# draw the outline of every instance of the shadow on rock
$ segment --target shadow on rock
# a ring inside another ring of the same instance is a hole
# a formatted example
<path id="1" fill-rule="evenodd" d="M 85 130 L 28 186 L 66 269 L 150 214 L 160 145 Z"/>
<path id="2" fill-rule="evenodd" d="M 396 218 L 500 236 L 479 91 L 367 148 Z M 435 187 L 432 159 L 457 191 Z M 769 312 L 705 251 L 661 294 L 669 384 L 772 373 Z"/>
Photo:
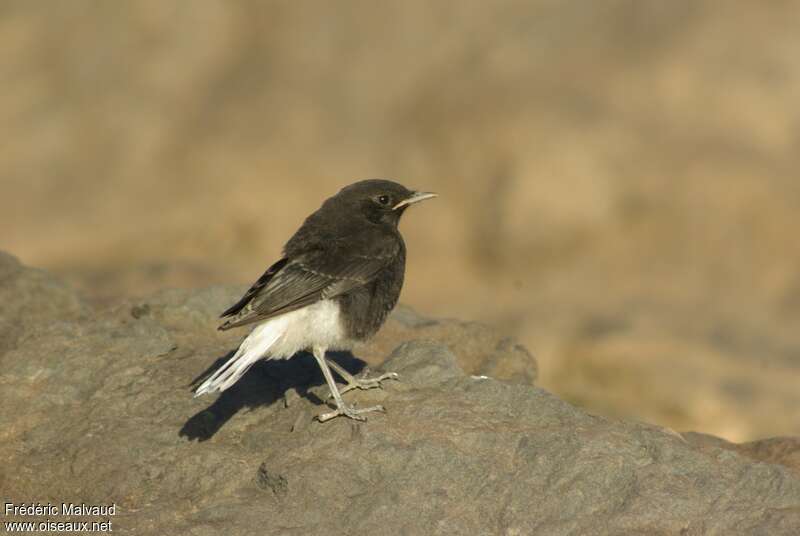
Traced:
<path id="1" fill-rule="evenodd" d="M 287 390 L 295 389 L 299 395 L 321 406 L 326 402 L 308 390 L 325 382 L 314 357 L 307 352 L 300 352 L 288 360 L 264 361 L 258 362 L 230 388 L 222 392 L 212 404 L 189 418 L 179 431 L 179 436 L 192 440 L 204 441 L 209 439 L 221 429 L 227 421 L 243 408 L 253 408 L 270 405 L 283 398 Z M 327 357 L 333 359 L 350 373 L 356 375 L 364 369 L 367 363 L 355 357 L 349 352 L 328 352 Z M 193 390 L 231 358 L 235 352 L 231 351 L 217 359 L 211 366 L 193 380 L 190 385 Z"/>

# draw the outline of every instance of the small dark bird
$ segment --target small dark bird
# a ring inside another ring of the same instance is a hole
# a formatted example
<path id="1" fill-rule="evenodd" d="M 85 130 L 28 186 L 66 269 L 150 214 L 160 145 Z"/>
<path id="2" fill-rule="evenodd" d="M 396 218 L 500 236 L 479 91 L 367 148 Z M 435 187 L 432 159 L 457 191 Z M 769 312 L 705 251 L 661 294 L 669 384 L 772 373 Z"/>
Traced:
<path id="1" fill-rule="evenodd" d="M 344 188 L 308 217 L 300 228 L 284 246 L 283 257 L 272 265 L 250 288 L 239 301 L 221 314 L 226 320 L 218 329 L 223 330 L 254 323 L 259 323 L 243 341 L 234 356 L 198 387 L 194 396 L 228 389 L 259 359 L 288 359 L 301 350 L 311 350 L 321 369 L 336 405 L 335 411 L 318 415 L 322 423 L 339 415 L 365 421 L 364 413 L 385 410 L 381 405 L 358 409 L 345 403 L 341 394 L 355 388 L 364 389 L 380 387 L 383 380 L 398 378 L 394 372 L 372 378 L 355 378 L 333 361 L 325 357 L 327 350 L 345 350 L 375 334 L 398 301 L 404 278 L 406 248 L 398 227 L 400 218 L 409 205 L 437 196 L 432 193 L 412 191 L 395 182 L 375 179 L 360 181 Z M 340 391 L 333 378 L 331 368 L 348 384 Z"/>

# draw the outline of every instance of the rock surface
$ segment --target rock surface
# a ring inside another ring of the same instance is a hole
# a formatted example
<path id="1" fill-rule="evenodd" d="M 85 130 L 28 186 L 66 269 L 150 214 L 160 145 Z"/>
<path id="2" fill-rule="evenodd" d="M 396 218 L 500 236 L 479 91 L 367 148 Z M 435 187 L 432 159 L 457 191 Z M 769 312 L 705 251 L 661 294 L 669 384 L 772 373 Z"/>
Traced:
<path id="1" fill-rule="evenodd" d="M 10 256 L 0 256 L 0 386 L 0 457 L 0 487 L 4 501 L 117 503 L 114 532 L 145 534 L 549 534 L 797 534 L 800 529 L 800 478 L 797 471 L 797 439 L 787 438 L 760 448 L 729 444 L 701 434 L 682 435 L 652 425 L 595 417 L 528 383 L 535 377 L 535 362 L 525 349 L 482 328 L 463 323 L 430 321 L 401 308 L 374 343 L 354 350 L 374 367 L 397 371 L 403 379 L 380 390 L 347 393 L 346 398 L 361 405 L 382 403 L 388 410 L 360 424 L 340 418 L 322 425 L 313 420 L 328 392 L 309 356 L 255 366 L 238 384 L 217 398 L 192 398 L 188 384 L 232 350 L 242 333 L 217 333 L 215 317 L 242 289 L 215 288 L 199 291 L 167 291 L 139 303 L 127 303 L 105 311 L 90 310 L 68 289 L 39 271 L 22 267 Z M 363 363 L 349 354 L 336 357 L 354 371 Z"/>

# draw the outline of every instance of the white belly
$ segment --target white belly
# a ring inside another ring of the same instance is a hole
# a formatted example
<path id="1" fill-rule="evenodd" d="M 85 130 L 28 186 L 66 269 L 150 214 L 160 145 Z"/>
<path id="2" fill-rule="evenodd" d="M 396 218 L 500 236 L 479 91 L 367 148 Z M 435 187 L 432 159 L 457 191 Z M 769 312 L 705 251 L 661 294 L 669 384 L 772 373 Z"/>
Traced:
<path id="1" fill-rule="evenodd" d="M 299 351 L 313 348 L 315 346 L 334 350 L 351 348 L 352 343 L 346 339 L 340 319 L 340 312 L 338 304 L 331 300 L 324 300 L 268 320 L 255 328 L 246 339 L 254 346 L 258 346 L 259 339 L 270 339 L 274 340 L 262 357 L 269 359 L 288 359 Z"/>

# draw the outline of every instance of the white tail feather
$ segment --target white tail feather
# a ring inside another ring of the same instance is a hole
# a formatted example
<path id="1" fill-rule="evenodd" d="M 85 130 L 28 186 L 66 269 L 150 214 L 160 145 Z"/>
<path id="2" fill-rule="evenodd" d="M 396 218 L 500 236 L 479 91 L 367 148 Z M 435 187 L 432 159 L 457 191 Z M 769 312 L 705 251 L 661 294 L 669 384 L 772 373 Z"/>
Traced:
<path id="1" fill-rule="evenodd" d="M 208 393 L 223 391 L 232 385 L 245 374 L 253 364 L 262 359 L 283 334 L 286 327 L 282 317 L 278 317 L 257 327 L 247 336 L 233 356 L 221 367 L 195 390 L 195 397 Z"/>

